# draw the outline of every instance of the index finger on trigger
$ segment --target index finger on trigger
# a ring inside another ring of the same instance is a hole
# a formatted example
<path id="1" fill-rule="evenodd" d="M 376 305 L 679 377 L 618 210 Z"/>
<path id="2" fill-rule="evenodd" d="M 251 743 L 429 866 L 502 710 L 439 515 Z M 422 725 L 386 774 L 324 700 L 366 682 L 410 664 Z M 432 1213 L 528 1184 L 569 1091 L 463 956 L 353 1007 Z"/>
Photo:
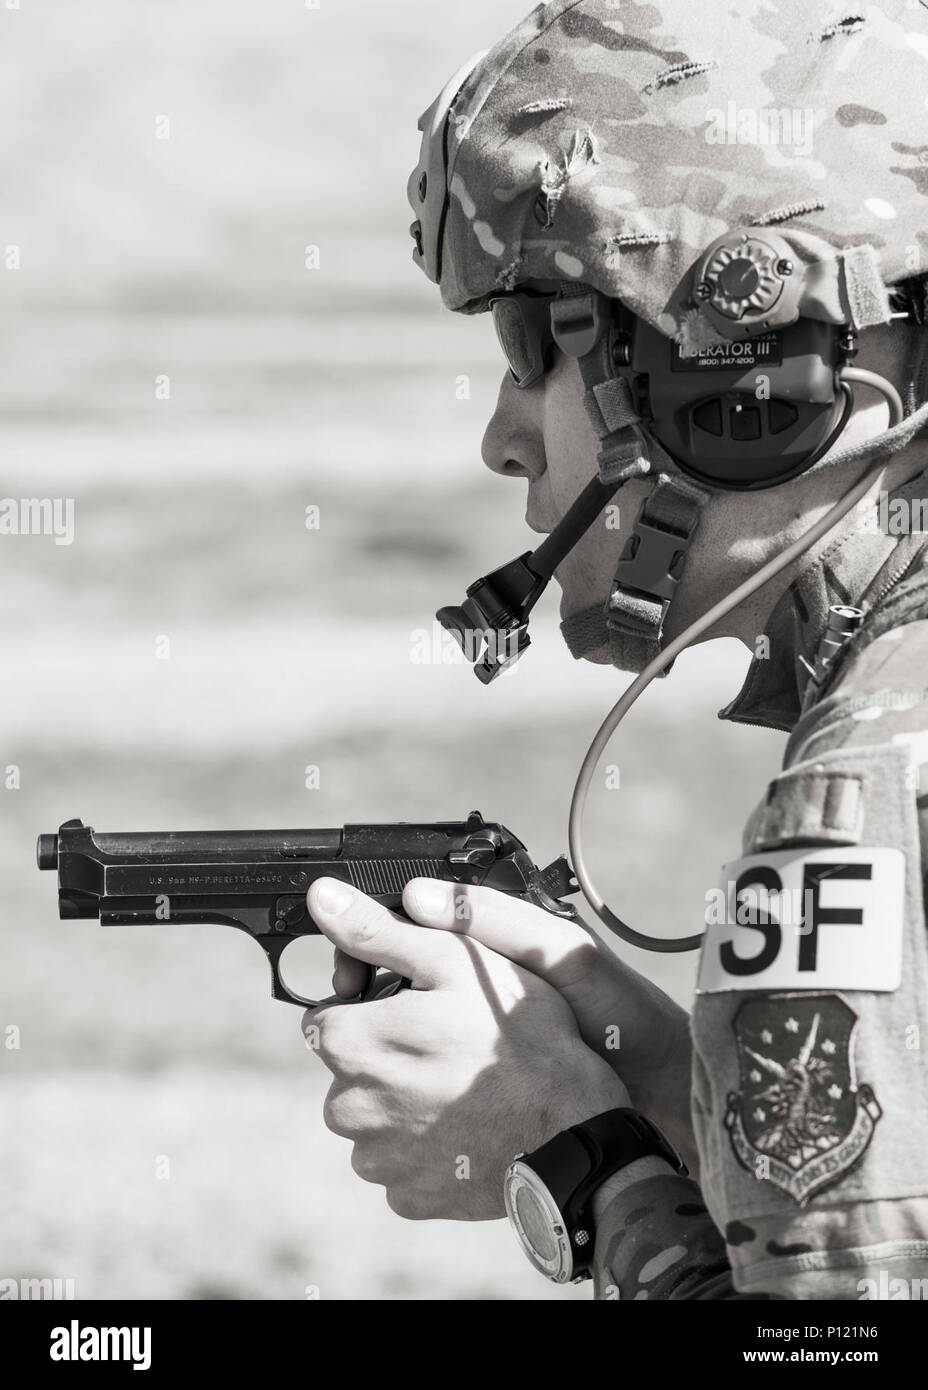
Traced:
<path id="1" fill-rule="evenodd" d="M 353 999 L 365 989 L 369 978 L 369 967 L 365 964 L 336 946 L 332 982 L 335 993 L 342 999 Z"/>

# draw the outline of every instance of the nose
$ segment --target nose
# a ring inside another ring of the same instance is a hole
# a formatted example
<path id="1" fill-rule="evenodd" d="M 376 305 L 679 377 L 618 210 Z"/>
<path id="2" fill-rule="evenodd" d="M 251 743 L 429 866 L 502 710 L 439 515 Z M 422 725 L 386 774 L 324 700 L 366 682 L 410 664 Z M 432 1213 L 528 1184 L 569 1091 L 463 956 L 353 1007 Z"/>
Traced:
<path id="1" fill-rule="evenodd" d="M 484 434 L 481 449 L 482 458 L 487 467 L 502 476 L 524 478 L 535 481 L 545 472 L 547 465 L 543 442 L 542 409 L 544 394 L 544 380 L 529 388 L 517 388 L 508 372 L 501 383 L 496 407 Z"/>

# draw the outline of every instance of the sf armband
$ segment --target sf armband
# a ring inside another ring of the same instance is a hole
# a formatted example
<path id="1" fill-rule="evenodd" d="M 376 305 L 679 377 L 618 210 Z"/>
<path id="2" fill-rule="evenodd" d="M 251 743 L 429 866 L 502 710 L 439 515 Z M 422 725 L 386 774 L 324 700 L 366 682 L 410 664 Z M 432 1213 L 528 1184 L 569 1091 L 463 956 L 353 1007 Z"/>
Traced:
<path id="1" fill-rule="evenodd" d="M 693 1112 L 706 1204 L 726 1241 L 737 1290 L 795 1299 L 860 1300 L 882 1277 L 910 1280 L 923 1276 L 928 1263 L 928 1079 L 921 1039 L 928 1024 L 928 970 L 918 816 L 908 743 L 893 737 L 890 724 L 856 718 L 837 722 L 776 779 L 747 827 L 743 859 L 727 867 L 716 914 L 709 912 L 692 1027 L 694 1045 Z"/>

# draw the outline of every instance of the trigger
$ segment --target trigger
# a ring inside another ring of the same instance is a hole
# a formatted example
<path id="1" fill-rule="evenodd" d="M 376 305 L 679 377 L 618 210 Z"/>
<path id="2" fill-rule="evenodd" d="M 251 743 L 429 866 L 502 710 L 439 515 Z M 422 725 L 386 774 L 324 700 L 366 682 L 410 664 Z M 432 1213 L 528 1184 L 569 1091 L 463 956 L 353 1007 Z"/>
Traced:
<path id="1" fill-rule="evenodd" d="M 378 973 L 377 967 L 361 961 L 367 973 L 365 982 L 358 994 L 344 1002 L 365 1002 L 375 997 Z"/>
<path id="2" fill-rule="evenodd" d="M 389 998 L 404 989 L 411 987 L 411 981 L 392 972 L 382 972 L 376 976 L 370 991 L 365 997 L 371 1000 L 377 1000 Z"/>

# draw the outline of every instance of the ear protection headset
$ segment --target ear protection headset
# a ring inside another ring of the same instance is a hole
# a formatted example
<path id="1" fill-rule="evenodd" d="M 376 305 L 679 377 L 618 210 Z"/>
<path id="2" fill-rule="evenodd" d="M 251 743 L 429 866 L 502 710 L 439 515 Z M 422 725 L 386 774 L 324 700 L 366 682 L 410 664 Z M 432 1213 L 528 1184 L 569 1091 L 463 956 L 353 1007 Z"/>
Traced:
<path id="1" fill-rule="evenodd" d="M 807 470 L 828 449 L 844 427 L 854 403 L 846 373 L 857 350 L 854 331 L 805 317 L 782 329 L 765 330 L 749 338 L 688 349 L 668 340 L 644 321 L 620 310 L 614 354 L 643 424 L 685 473 L 712 489 L 751 490 L 772 487 Z"/>

